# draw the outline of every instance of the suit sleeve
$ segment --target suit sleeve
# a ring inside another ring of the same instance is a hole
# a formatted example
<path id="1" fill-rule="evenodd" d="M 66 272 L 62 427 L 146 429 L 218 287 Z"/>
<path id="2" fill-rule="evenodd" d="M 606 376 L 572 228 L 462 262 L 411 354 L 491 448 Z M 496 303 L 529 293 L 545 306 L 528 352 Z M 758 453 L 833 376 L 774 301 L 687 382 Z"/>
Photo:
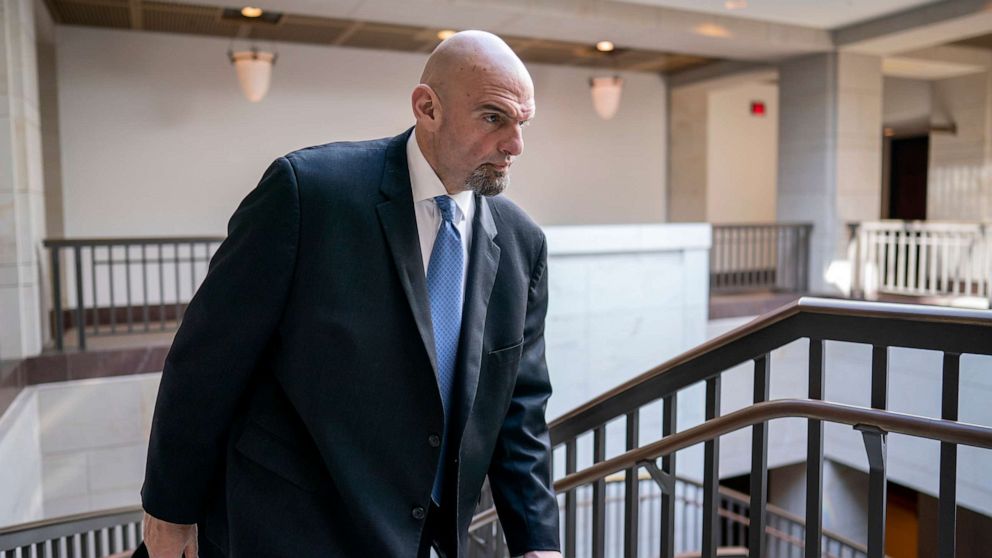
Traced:
<path id="1" fill-rule="evenodd" d="M 270 164 L 256 188 L 245 197 L 228 223 L 228 235 L 212 257 L 206 277 L 189 304 L 165 362 L 153 416 L 142 496 L 143 508 L 153 516 L 175 523 L 190 524 L 200 521 L 207 495 L 223 461 L 228 429 L 258 361 L 282 315 L 294 269 L 300 226 L 300 205 L 297 181 L 290 161 L 283 157 Z"/>
<path id="2" fill-rule="evenodd" d="M 489 471 L 489 478 L 494 500 L 512 557 L 536 550 L 559 550 L 559 518 L 558 505 L 552 487 L 550 460 L 550 439 L 545 417 L 546 403 L 552 392 L 545 357 L 544 329 L 548 297 L 546 239 L 542 239 L 540 253 L 530 279 L 521 358 L 510 405 L 498 438 Z"/>

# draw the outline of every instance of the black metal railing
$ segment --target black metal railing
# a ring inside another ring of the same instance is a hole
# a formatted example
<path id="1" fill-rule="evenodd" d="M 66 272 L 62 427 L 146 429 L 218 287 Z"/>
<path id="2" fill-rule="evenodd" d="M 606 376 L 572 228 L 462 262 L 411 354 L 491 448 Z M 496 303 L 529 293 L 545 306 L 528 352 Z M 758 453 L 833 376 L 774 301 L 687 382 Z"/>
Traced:
<path id="1" fill-rule="evenodd" d="M 674 485 L 675 501 L 675 556 L 691 554 L 697 547 L 694 543 L 699 537 L 699 527 L 703 511 L 703 484 L 692 479 L 677 477 Z M 803 558 L 804 523 L 803 519 L 779 507 L 769 504 L 766 511 L 769 556 L 780 558 Z M 719 493 L 720 548 L 746 548 L 749 523 L 749 496 L 722 486 Z M 640 548 L 660 548 L 661 539 L 660 512 L 663 494 L 656 483 L 650 482 L 651 476 L 644 469 L 639 473 L 641 518 L 639 528 Z M 471 535 L 467 558 L 481 558 L 506 555 L 507 551 L 499 523 L 495 521 L 474 530 Z M 607 532 L 623 523 L 624 474 L 616 474 L 606 478 L 606 504 Z M 823 531 L 823 546 L 826 556 L 852 558 L 866 558 L 867 548 L 839 534 Z M 591 524 L 592 496 L 589 485 L 577 488 L 576 530 L 580 533 L 587 532 Z M 606 556 L 623 558 L 622 538 L 616 537 L 607 541 Z M 578 538 L 574 556 L 586 556 L 591 553 L 585 540 Z M 480 507 L 487 509 L 493 505 L 486 492 Z"/>
<path id="2" fill-rule="evenodd" d="M 870 467 L 869 474 L 867 555 L 872 558 L 884 557 L 886 494 L 886 435 L 891 432 L 940 441 L 940 482 L 937 526 L 939 557 L 955 556 L 957 445 L 992 448 L 992 428 L 958 422 L 959 363 L 962 354 L 992 355 L 992 312 L 948 308 L 804 298 L 687 352 L 573 410 L 549 424 L 557 460 L 564 456 L 564 476 L 554 481 L 562 506 L 564 555 L 575 556 L 580 535 L 593 558 L 607 556 L 607 477 L 624 473 L 623 522 L 614 534 L 623 538 L 622 556 L 637 556 L 640 542 L 640 470 L 646 470 L 663 495 L 657 520 L 661 536 L 658 548 L 646 549 L 650 555 L 672 558 L 675 554 L 676 504 L 675 479 L 676 451 L 701 443 L 704 447 L 702 512 L 698 548 L 704 558 L 714 558 L 725 538 L 720 521 L 719 436 L 744 428 L 752 428 L 752 445 L 747 544 L 750 556 L 768 556 L 770 524 L 767 505 L 768 447 L 768 421 L 779 418 L 798 417 L 807 419 L 806 508 L 802 537 L 803 557 L 812 558 L 836 556 L 823 539 L 823 422 L 847 424 L 861 431 Z M 890 347 L 938 351 L 944 354 L 940 418 L 914 416 L 886 410 Z M 823 402 L 825 344 L 828 340 L 872 345 L 870 408 Z M 808 400 L 769 400 L 770 352 L 800 339 L 808 339 Z M 722 373 L 750 360 L 754 366 L 753 405 L 719 417 Z M 676 427 L 676 400 L 680 392 L 702 381 L 705 385 L 705 423 L 680 432 Z M 661 439 L 642 445 L 637 438 L 641 409 L 661 401 Z M 624 423 L 627 452 L 606 460 L 607 425 L 616 420 Z M 592 522 L 582 531 L 576 527 L 580 489 L 591 491 Z M 579 439 L 592 436 L 591 466 L 577 470 Z M 473 522 L 473 533 L 497 520 L 494 508 L 479 513 Z"/>
<path id="3" fill-rule="evenodd" d="M 809 252 L 812 224 L 775 223 L 771 224 L 730 224 L 712 225 L 713 237 L 710 255 L 710 292 L 721 293 L 756 291 L 807 292 L 809 287 Z"/>
<path id="4" fill-rule="evenodd" d="M 210 259 L 223 237 L 202 237 L 94 238 L 46 239 L 43 244 L 49 251 L 52 300 L 52 335 L 56 350 L 64 350 L 66 331 L 74 330 L 78 348 L 85 351 L 87 337 L 159 331 L 171 331 L 177 328 L 186 306 L 205 276 Z"/>
<path id="5" fill-rule="evenodd" d="M 101 558 L 135 549 L 141 543 L 143 535 L 142 530 L 143 510 L 139 507 L 127 507 L 97 512 L 78 514 L 29 523 L 0 529 L 0 558 Z"/>

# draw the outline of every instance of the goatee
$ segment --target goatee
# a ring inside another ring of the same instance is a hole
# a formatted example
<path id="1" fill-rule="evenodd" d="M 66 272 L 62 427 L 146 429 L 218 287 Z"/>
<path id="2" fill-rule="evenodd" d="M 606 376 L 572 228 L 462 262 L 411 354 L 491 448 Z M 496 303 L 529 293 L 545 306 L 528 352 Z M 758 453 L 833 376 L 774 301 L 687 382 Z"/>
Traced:
<path id="1" fill-rule="evenodd" d="M 508 172 L 498 170 L 490 164 L 484 164 L 474 170 L 465 183 L 465 189 L 476 192 L 484 196 L 490 197 L 498 195 L 504 191 L 509 183 L 509 177 Z"/>

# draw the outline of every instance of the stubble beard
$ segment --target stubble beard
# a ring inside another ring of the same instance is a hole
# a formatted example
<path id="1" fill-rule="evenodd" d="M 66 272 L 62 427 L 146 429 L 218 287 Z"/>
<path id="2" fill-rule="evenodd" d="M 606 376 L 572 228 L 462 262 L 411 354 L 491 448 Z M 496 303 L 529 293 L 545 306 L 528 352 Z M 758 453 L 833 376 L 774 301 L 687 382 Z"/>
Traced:
<path id="1" fill-rule="evenodd" d="M 483 196 L 492 197 L 500 194 L 506 189 L 509 184 L 509 175 L 507 171 L 500 171 L 488 164 L 483 164 L 475 169 L 465 181 L 465 189 L 476 192 Z"/>

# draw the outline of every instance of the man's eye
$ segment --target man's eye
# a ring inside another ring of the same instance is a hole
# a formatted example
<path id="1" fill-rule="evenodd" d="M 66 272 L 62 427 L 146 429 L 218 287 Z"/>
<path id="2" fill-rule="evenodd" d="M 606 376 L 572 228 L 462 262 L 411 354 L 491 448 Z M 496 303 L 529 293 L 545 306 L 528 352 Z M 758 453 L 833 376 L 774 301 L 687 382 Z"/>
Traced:
<path id="1" fill-rule="evenodd" d="M 494 124 L 500 122 L 501 118 L 499 115 L 495 114 L 488 114 L 483 117 L 486 122 Z"/>

